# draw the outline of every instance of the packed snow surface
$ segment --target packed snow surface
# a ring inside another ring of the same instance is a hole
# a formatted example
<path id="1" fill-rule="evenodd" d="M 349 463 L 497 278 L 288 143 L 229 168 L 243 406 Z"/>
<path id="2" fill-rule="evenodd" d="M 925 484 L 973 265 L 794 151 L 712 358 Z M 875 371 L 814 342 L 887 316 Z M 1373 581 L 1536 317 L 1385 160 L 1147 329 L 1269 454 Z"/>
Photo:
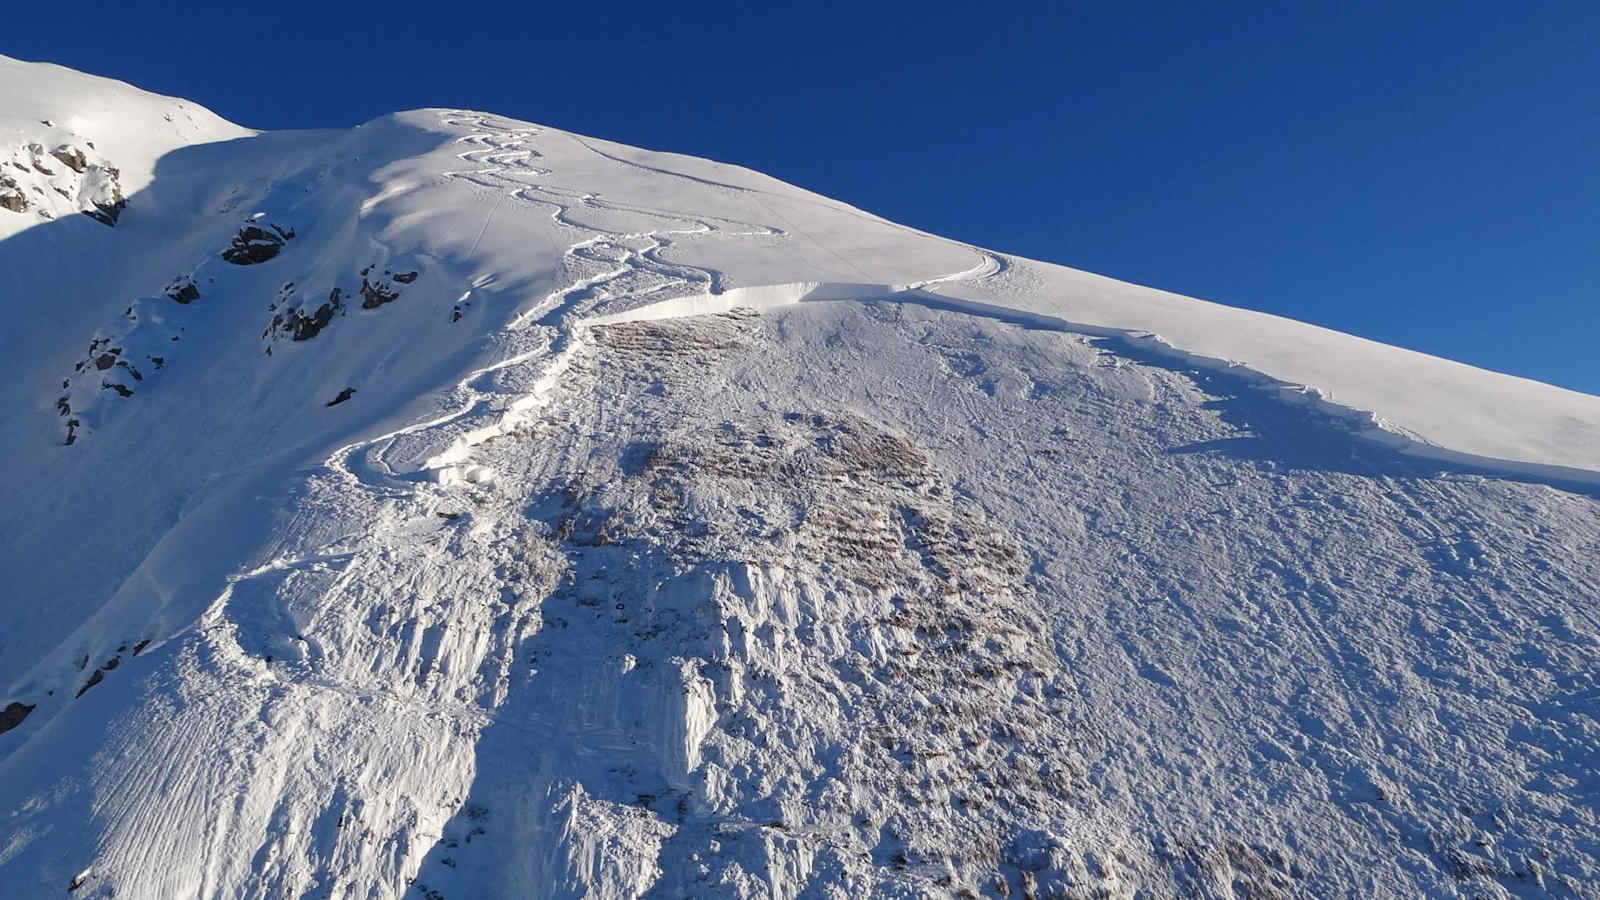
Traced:
<path id="1" fill-rule="evenodd" d="M 0 335 L 0 421 L 11 439 L 0 560 L 9 588 L 0 634 L 0 896 L 145 897 L 1600 896 L 1600 399 L 1270 317 L 938 239 L 738 167 L 632 148 L 469 110 L 413 110 L 344 131 L 252 133 L 190 104 L 60 68 L 0 59 L 0 262 L 8 327 Z"/>

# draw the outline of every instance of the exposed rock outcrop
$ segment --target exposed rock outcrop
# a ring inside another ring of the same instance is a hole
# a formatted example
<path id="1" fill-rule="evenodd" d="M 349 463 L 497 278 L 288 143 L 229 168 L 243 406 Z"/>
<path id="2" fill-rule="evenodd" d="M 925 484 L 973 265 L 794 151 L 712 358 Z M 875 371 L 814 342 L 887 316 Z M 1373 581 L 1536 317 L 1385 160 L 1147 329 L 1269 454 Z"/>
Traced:
<path id="1" fill-rule="evenodd" d="M 22 722 L 35 707 L 21 702 L 11 702 L 4 709 L 0 709 L 0 735 L 14 728 Z"/>
<path id="2" fill-rule="evenodd" d="M 245 266 L 263 263 L 277 256 L 286 242 L 295 236 L 294 230 L 270 223 L 266 228 L 250 223 L 242 227 L 221 254 L 222 259 L 235 265 Z"/>
<path id="3" fill-rule="evenodd" d="M 165 295 L 176 302 L 182 304 L 189 304 L 200 297 L 200 293 L 196 284 L 191 276 L 180 276 L 169 283 L 164 290 Z"/>
<path id="4" fill-rule="evenodd" d="M 83 150 L 71 145 L 63 145 L 51 151 L 50 155 L 75 172 L 83 174 L 88 164 Z"/>
<path id="5" fill-rule="evenodd" d="M 362 309 L 374 309 L 399 297 L 399 291 L 391 285 L 385 284 L 383 279 L 375 277 L 369 280 L 368 276 L 371 266 L 361 272 L 363 277 L 360 291 L 363 299 L 362 304 Z"/>
<path id="6" fill-rule="evenodd" d="M 292 310 L 288 325 L 293 341 L 308 340 L 316 336 L 343 308 L 342 291 L 336 287 L 330 291 L 327 301 L 318 306 L 312 314 L 306 315 L 302 309 Z"/>
<path id="7" fill-rule="evenodd" d="M 8 175 L 0 175 L 0 208 L 19 213 L 24 212 L 30 207 L 26 195 L 15 179 Z"/>
<path id="8" fill-rule="evenodd" d="M 72 212 L 80 212 L 109 226 L 114 225 L 128 204 L 121 188 L 119 170 L 99 157 L 90 144 L 62 143 L 47 151 L 44 144 L 31 142 L 11 148 L 5 160 L 11 171 L 0 177 L 0 208 L 15 213 L 31 212 L 43 219 L 54 219 Z"/>
<path id="9" fill-rule="evenodd" d="M 277 298 L 268 308 L 274 315 L 261 336 L 270 342 L 285 336 L 296 342 L 309 340 L 317 336 L 337 317 L 345 314 L 351 293 L 337 286 L 331 288 L 325 301 L 313 307 L 298 300 L 296 287 L 293 282 L 283 285 Z M 400 286 L 413 284 L 421 273 L 417 270 L 394 272 L 384 268 L 381 274 L 374 274 L 377 265 L 369 265 L 360 271 L 361 282 L 356 290 L 361 296 L 361 309 L 372 310 L 395 301 L 402 293 Z M 265 353 L 270 356 L 273 349 L 269 345 Z"/>

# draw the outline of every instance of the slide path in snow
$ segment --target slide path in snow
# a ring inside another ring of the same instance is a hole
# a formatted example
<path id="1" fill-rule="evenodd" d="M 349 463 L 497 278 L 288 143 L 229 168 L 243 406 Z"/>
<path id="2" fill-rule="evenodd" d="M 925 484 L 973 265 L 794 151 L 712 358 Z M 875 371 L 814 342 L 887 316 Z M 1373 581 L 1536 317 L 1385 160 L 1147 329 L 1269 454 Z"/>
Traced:
<path id="1" fill-rule="evenodd" d="M 326 460 L 328 467 L 372 488 L 415 480 L 484 482 L 493 474 L 467 463 L 473 446 L 521 427 L 533 417 L 544 393 L 557 383 L 583 348 L 588 326 L 636 318 L 655 318 L 680 306 L 683 297 L 725 297 L 736 305 L 763 288 L 725 290 L 721 271 L 670 261 L 663 255 L 679 240 L 709 237 L 791 237 L 803 233 L 796 229 L 614 202 L 593 193 L 546 182 L 555 172 L 532 162 L 543 155 L 527 145 L 542 129 L 498 125 L 485 115 L 456 112 L 444 115 L 444 124 L 474 129 L 458 141 L 475 145 L 457 156 L 477 168 L 447 172 L 446 176 L 500 192 L 479 233 L 478 241 L 505 200 L 545 207 L 558 230 L 572 233 L 574 240 L 563 252 L 563 265 L 579 274 L 515 317 L 506 327 L 507 344 L 527 348 L 467 374 L 452 392 L 452 410 L 439 416 L 340 448 Z M 1005 269 L 1001 257 L 974 249 L 980 259 L 973 267 L 904 286 L 873 283 L 823 286 L 854 299 L 880 299 L 949 282 L 985 278 Z M 398 438 L 449 431 L 454 436 L 442 450 L 397 472 L 388 457 Z M 583 210 L 625 214 L 656 220 L 661 226 L 631 231 L 603 227 L 574 217 Z M 531 391 L 497 391 L 491 383 L 502 373 L 525 366 L 539 370 Z M 618 300 L 638 304 L 626 311 L 604 317 L 590 315 L 599 307 Z M 493 283 L 493 275 L 479 275 L 457 302 L 469 303 L 478 289 Z M 577 143 L 606 159 L 637 165 L 601 152 L 575 136 Z M 786 296 L 796 292 L 790 285 L 772 289 Z M 678 315 L 696 315 L 692 302 Z M 729 190 L 749 192 L 745 187 L 714 184 Z"/>
<path id="2" fill-rule="evenodd" d="M 988 277 L 1006 268 L 1003 258 L 972 248 L 980 258 L 972 267 L 911 284 L 785 285 L 724 291 L 722 273 L 714 269 L 669 261 L 664 254 L 678 241 L 710 237 L 794 237 L 798 229 L 615 202 L 593 193 L 548 182 L 555 172 L 534 162 L 545 157 L 530 145 L 543 129 L 496 124 L 488 115 L 452 111 L 441 116 L 445 125 L 472 129 L 456 140 L 472 147 L 456 155 L 471 168 L 447 171 L 445 177 L 497 193 L 473 242 L 474 251 L 506 202 L 545 208 L 555 228 L 573 238 L 562 254 L 563 267 L 574 275 L 513 318 L 497 337 L 516 351 L 468 373 L 449 391 L 448 412 L 343 446 L 328 456 L 323 465 L 352 488 L 399 500 L 414 491 L 417 481 L 487 483 L 494 473 L 471 463 L 472 449 L 485 441 L 520 429 L 536 418 L 544 397 L 585 350 L 589 326 L 622 320 L 698 314 L 693 303 L 683 306 L 681 298 L 724 298 L 733 305 L 747 305 L 753 291 L 771 290 L 788 302 L 831 291 L 855 299 L 880 299 L 944 283 Z M 274 559 L 232 578 L 213 608 L 223 607 L 236 584 L 345 552 L 341 543 L 300 556 Z M 660 224 L 636 230 L 608 228 L 578 218 L 586 211 L 642 217 Z M 415 452 L 398 468 L 390 458 L 402 438 L 438 450 L 416 464 Z M 493 272 L 474 276 L 457 303 L 469 303 L 496 279 Z M 511 372 L 532 386 L 522 390 L 496 388 L 496 381 Z M 629 310 L 610 316 L 592 316 L 595 309 L 614 302 L 636 303 Z M 615 160 L 580 139 L 572 139 L 598 155 Z M 749 191 L 729 184 L 727 190 Z"/>

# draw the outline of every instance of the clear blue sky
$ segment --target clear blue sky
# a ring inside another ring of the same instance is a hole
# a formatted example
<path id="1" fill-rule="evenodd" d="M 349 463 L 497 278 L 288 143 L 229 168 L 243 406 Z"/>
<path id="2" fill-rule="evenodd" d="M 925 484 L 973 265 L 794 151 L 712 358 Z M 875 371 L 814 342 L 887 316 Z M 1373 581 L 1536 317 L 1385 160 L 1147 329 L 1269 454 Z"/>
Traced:
<path id="1" fill-rule="evenodd" d="M 451 105 L 478 108 L 630 143 L 736 162 L 935 233 L 1235 305 L 1256 308 L 1600 395 L 1600 2 L 1186 3 L 689 3 L 307 3 L 291 0 L 235 3 L 11 4 L 0 53 L 69 65 L 198 101 L 231 119 L 256 128 L 347 126 L 398 108 Z"/>

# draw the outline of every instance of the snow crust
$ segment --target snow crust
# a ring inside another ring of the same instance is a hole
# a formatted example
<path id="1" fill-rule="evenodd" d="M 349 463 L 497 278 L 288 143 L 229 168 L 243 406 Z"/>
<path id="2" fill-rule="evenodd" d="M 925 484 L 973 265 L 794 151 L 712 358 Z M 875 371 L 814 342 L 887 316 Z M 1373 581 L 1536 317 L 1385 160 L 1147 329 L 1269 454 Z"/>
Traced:
<path id="1" fill-rule="evenodd" d="M 12 589 L 0 632 L 0 896 L 951 896 L 1593 896 L 1600 870 L 1594 596 L 1600 595 L 1600 400 L 1291 322 L 945 241 L 735 166 L 645 151 L 471 111 L 417 109 L 337 132 L 248 133 L 188 104 L 54 67 L 0 59 L 1 124 L 18 144 L 82 141 L 119 169 L 129 204 L 112 229 L 79 215 L 39 221 L 4 209 L 0 414 L 13 459 L 0 502 L 0 568 Z"/>

